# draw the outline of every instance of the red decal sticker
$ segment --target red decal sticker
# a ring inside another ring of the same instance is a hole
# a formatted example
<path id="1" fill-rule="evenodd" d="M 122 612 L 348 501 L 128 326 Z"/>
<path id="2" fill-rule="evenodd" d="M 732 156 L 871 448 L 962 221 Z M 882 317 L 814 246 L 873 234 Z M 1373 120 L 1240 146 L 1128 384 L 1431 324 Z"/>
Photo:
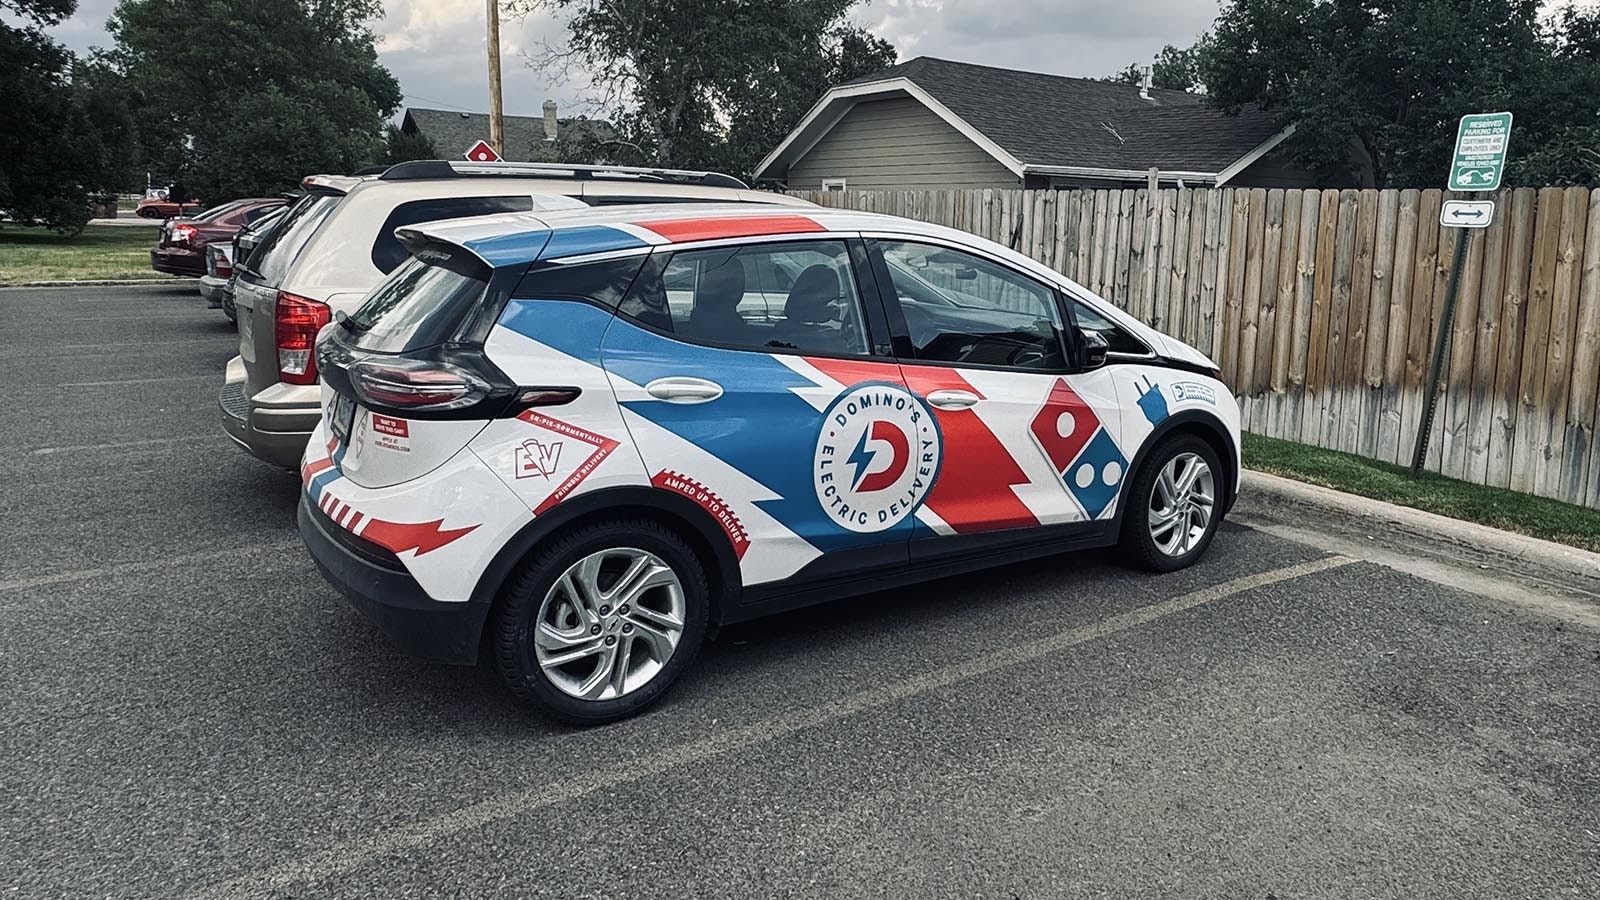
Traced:
<path id="1" fill-rule="evenodd" d="M 1057 379 L 1044 405 L 1032 420 L 1030 427 L 1036 440 L 1057 471 L 1064 473 L 1071 462 L 1091 439 L 1100 424 L 1099 417 L 1070 387 L 1064 379 Z"/>
<path id="2" fill-rule="evenodd" d="M 711 239 L 826 231 L 825 227 L 808 217 L 797 215 L 767 215 L 658 221 L 637 223 L 642 227 L 674 242 L 685 242 Z"/>
<path id="3" fill-rule="evenodd" d="M 592 445 L 596 448 L 562 483 L 533 509 L 536 516 L 544 513 L 571 495 L 582 482 L 619 446 L 620 442 L 528 409 L 517 417 L 533 425 Z M 518 477 L 527 477 L 522 474 L 524 462 L 534 462 L 542 457 L 525 444 L 518 448 L 517 459 Z M 554 471 L 555 462 L 547 452 L 543 458 L 550 461 L 551 471 Z"/>
<path id="4" fill-rule="evenodd" d="M 901 383 L 901 372 L 897 364 L 822 358 L 805 357 L 806 362 L 810 364 L 823 374 L 847 387 L 869 381 L 883 381 L 893 383 Z"/>
<path id="5" fill-rule="evenodd" d="M 442 529 L 442 519 L 424 523 L 396 523 L 373 518 L 369 520 L 367 526 L 360 536 L 380 545 L 397 554 L 414 549 L 419 556 L 444 546 L 475 530 L 477 525 L 454 529 Z"/>
<path id="6" fill-rule="evenodd" d="M 664 470 L 652 477 L 652 486 L 672 491 L 693 501 L 707 511 L 721 526 L 728 538 L 737 558 L 742 559 L 750 544 L 748 533 L 737 516 L 720 497 L 698 481 L 680 473 Z"/>
<path id="7" fill-rule="evenodd" d="M 373 430 L 381 434 L 399 437 L 409 437 L 408 420 L 372 413 L 371 417 Z"/>
<path id="8" fill-rule="evenodd" d="M 1036 525 L 1039 521 L 1010 488 L 1030 481 L 1001 442 L 972 410 L 933 410 L 941 431 L 944 448 L 941 472 L 924 504 L 960 534 Z M 948 389 L 980 393 L 955 370 L 907 366 L 903 372 L 912 391 L 924 397 L 935 390 Z"/>

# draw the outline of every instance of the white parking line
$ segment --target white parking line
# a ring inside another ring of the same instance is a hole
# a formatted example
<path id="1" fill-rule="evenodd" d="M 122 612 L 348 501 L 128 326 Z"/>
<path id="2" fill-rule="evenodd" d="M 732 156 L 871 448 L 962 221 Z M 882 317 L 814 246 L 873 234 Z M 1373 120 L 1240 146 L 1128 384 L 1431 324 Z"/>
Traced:
<path id="1" fill-rule="evenodd" d="M 162 338 L 152 337 L 152 338 L 136 341 L 90 344 L 71 344 L 63 345 L 60 349 L 71 350 L 112 349 L 116 348 L 133 347 L 153 349 L 163 349 L 175 345 L 198 344 L 215 344 L 219 342 L 219 338 L 208 338 L 173 340 Z"/>
<path id="2" fill-rule="evenodd" d="M 215 439 L 214 434 L 181 437 L 115 442 L 87 445 L 45 447 L 31 450 L 30 455 L 38 456 L 69 452 L 104 450 L 183 443 L 191 443 Z"/>
<path id="3" fill-rule="evenodd" d="M 1189 609 L 1266 586 L 1356 563 L 1352 557 L 1333 556 L 1229 581 L 1111 617 L 1100 622 L 977 656 L 962 662 L 816 706 L 798 710 L 671 748 L 629 767 L 606 766 L 562 777 L 562 781 L 495 797 L 430 818 L 379 831 L 200 890 L 190 898 L 248 898 L 291 892 L 294 885 L 352 871 L 366 864 L 415 849 L 449 836 L 659 775 L 673 769 L 704 763 L 715 757 L 831 723 L 1015 665 L 1038 660 L 1071 647 L 1121 632 Z"/>
<path id="4" fill-rule="evenodd" d="M 178 376 L 86 382 L 66 383 L 58 385 L 65 388 L 82 387 L 98 387 L 124 385 L 169 382 L 204 380 L 216 380 L 220 377 L 216 374 L 209 374 L 205 375 Z"/>
<path id="5" fill-rule="evenodd" d="M 110 577 L 167 569 L 180 565 L 238 556 L 273 555 L 297 551 L 303 545 L 298 541 L 286 541 L 167 556 L 157 561 L 123 563 L 102 567 L 74 570 L 33 577 L 0 581 L 0 592 L 14 591 L 86 580 L 91 578 Z"/>

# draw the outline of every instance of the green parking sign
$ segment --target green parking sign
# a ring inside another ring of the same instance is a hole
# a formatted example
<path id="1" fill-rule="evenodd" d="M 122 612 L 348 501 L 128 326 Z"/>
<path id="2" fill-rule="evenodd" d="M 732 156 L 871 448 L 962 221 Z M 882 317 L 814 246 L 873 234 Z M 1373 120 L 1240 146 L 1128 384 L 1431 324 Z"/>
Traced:
<path id="1" fill-rule="evenodd" d="M 1459 191 L 1493 191 L 1500 188 L 1513 116 L 1510 112 L 1471 114 L 1461 117 L 1447 187 Z"/>

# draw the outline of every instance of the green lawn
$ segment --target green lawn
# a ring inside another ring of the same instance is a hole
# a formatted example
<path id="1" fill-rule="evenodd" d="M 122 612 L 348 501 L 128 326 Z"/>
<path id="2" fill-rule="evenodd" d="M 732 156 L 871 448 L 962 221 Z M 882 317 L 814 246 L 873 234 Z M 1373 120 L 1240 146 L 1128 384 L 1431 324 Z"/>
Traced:
<path id="1" fill-rule="evenodd" d="M 1428 473 L 1413 480 L 1405 467 L 1377 462 L 1352 455 L 1246 433 L 1243 437 L 1243 457 L 1246 467 L 1277 475 L 1594 551 L 1600 551 L 1600 511 L 1498 488 L 1480 486 Z"/>
<path id="2" fill-rule="evenodd" d="M 149 254 L 157 239 L 156 227 L 89 225 L 78 235 L 68 236 L 42 228 L 0 223 L 0 284 L 41 281 L 156 278 L 169 277 L 151 270 Z"/>

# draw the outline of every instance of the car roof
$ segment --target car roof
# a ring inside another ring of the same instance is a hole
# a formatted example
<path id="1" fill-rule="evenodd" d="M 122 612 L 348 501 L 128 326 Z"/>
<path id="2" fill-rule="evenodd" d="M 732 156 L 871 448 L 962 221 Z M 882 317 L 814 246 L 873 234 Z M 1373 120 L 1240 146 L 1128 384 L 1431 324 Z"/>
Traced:
<path id="1" fill-rule="evenodd" d="M 623 206 L 504 214 L 429 223 L 399 229 L 397 235 L 409 245 L 432 240 L 464 248 L 496 268 L 544 260 L 569 259 L 612 253 L 644 251 L 656 246 L 731 239 L 871 231 L 934 235 L 969 241 L 982 240 L 944 227 L 890 215 L 810 206 L 802 207 L 748 203 L 710 203 Z"/>

